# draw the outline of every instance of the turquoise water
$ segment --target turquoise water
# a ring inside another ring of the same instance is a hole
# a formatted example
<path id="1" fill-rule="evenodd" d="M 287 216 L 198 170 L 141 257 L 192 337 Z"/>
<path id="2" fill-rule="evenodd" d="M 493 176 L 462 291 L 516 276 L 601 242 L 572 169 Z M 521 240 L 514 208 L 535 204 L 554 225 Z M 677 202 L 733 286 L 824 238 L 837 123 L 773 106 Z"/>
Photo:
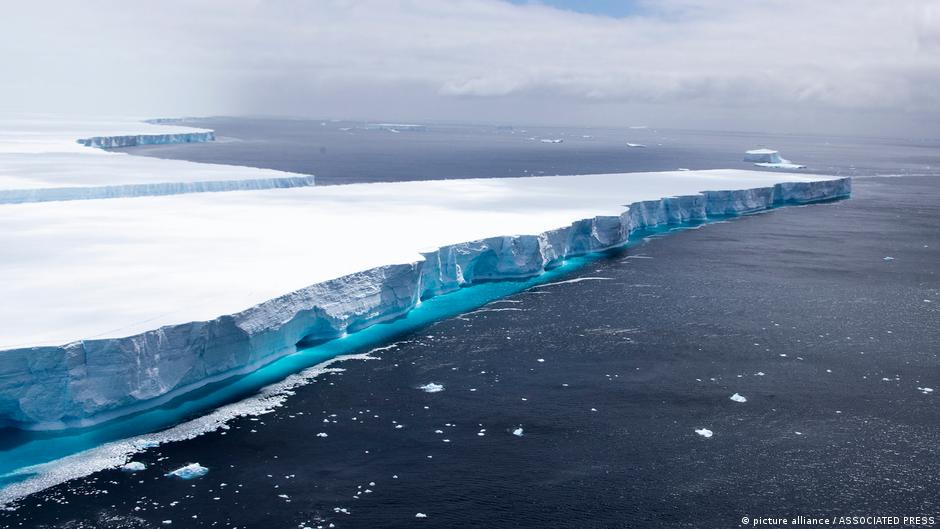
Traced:
<path id="1" fill-rule="evenodd" d="M 27 478 L 28 474 L 9 475 L 19 469 L 51 461 L 96 447 L 108 442 L 159 431 L 196 417 L 220 406 L 246 398 L 266 386 L 280 381 L 289 375 L 338 356 L 359 352 L 391 342 L 398 336 L 439 320 L 458 315 L 514 293 L 563 277 L 587 263 L 598 259 L 604 254 L 591 254 L 567 260 L 560 266 L 528 280 L 491 282 L 469 286 L 448 294 L 426 300 L 404 316 L 393 321 L 375 325 L 344 337 L 301 350 L 295 354 L 277 360 L 254 372 L 207 386 L 155 408 L 88 428 L 58 432 L 35 432 L 15 431 L 4 433 L 0 461 L 0 485 Z"/>

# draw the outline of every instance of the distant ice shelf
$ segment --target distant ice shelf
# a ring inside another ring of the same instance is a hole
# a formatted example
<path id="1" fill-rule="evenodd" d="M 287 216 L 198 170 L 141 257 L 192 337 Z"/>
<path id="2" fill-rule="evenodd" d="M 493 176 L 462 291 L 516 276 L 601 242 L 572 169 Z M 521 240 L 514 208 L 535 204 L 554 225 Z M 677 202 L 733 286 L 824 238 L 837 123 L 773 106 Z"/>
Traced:
<path id="1" fill-rule="evenodd" d="M 480 281 L 532 277 L 575 256 L 623 245 L 636 230 L 726 217 L 791 204 L 803 204 L 846 197 L 852 192 L 850 179 L 813 175 L 730 170 L 672 172 L 384 183 L 58 202 L 0 204 L 0 244 L 6 255 L 0 262 L 0 423 L 26 428 L 46 429 L 88 425 L 145 408 L 234 374 L 247 372 L 296 351 L 298 343 L 332 339 L 405 314 L 426 298 L 447 293 Z M 134 181 L 138 173 L 153 172 L 152 159 L 114 155 L 126 164 L 119 169 L 104 164 L 100 178 L 114 182 Z M 28 180 L 51 179 L 56 163 L 39 172 L 25 158 L 11 177 Z M 177 162 L 175 180 L 199 173 L 200 164 Z M 260 177 L 265 171 L 247 168 L 229 168 Z"/>
<path id="2" fill-rule="evenodd" d="M 155 144 L 200 142 L 214 140 L 214 131 L 171 125 L 172 120 L 154 120 L 150 122 L 76 121 L 56 121 L 0 117 L 0 204 L 167 195 L 189 193 L 236 191 L 309 186 L 315 184 L 315 176 L 272 170 L 139 157 L 103 150 L 105 148 Z"/>

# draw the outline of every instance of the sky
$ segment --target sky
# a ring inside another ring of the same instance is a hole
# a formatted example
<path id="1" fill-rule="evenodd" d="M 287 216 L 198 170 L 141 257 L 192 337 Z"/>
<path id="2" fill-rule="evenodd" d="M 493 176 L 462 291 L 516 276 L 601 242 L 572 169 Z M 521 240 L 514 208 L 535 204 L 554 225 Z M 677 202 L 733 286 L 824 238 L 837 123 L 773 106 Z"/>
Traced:
<path id="1" fill-rule="evenodd" d="M 6 4 L 0 22 L 0 112 L 91 113 L 117 116 L 252 115 L 403 121 L 459 121 L 522 125 L 651 126 L 658 127 L 787 132 L 851 133 L 877 136 L 940 137 L 940 2 L 931 0 L 306 0 L 163 0 L 158 2 L 37 0 Z"/>

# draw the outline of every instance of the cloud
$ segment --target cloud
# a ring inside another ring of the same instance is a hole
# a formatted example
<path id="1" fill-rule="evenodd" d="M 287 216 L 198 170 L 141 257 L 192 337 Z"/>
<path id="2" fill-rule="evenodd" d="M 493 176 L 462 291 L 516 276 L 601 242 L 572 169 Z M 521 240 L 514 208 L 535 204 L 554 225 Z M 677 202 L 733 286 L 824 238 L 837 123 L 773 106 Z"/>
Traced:
<path id="1" fill-rule="evenodd" d="M 80 109 L 129 113 L 328 114 L 343 117 L 364 111 L 423 117 L 432 108 L 444 119 L 480 116 L 480 108 L 521 120 L 535 117 L 526 101 L 568 109 L 568 118 L 601 114 L 597 107 L 663 112 L 675 120 L 692 108 L 732 118 L 748 111 L 868 113 L 872 115 L 937 115 L 940 103 L 940 17 L 934 0 L 738 0 L 647 0 L 639 2 L 636 15 L 614 18 L 575 13 L 537 4 L 518 5 L 494 0 L 231 0 L 226 2 L 169 0 L 145 4 L 109 0 L 39 1 L 8 6 L 0 28 L 0 49 L 7 62 L 0 94 L 7 108 L 35 110 Z"/>

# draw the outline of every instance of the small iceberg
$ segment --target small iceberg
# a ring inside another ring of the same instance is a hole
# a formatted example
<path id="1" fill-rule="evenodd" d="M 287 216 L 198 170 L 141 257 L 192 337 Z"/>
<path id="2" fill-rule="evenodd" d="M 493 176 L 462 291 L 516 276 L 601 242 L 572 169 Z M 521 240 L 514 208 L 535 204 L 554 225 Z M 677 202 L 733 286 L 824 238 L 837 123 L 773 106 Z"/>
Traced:
<path id="1" fill-rule="evenodd" d="M 198 463 L 192 463 L 165 474 L 168 477 L 176 477 L 185 480 L 195 479 L 203 476 L 207 474 L 209 469 L 206 467 L 202 466 Z"/>
<path id="2" fill-rule="evenodd" d="M 730 400 L 735 401 L 733 402 L 743 403 L 747 402 L 747 399 L 743 396 L 738 393 L 734 393 L 730 398 Z"/>
<path id="3" fill-rule="evenodd" d="M 695 429 L 695 433 L 696 433 L 701 436 L 707 438 L 709 438 L 713 436 L 713 432 L 711 430 L 704 428 L 700 429 Z"/>
<path id="4" fill-rule="evenodd" d="M 643 144 L 626 142 L 626 146 L 632 148 L 646 148 L 647 146 Z"/>
<path id="5" fill-rule="evenodd" d="M 763 149 L 746 150 L 744 161 L 752 162 L 755 166 L 784 169 L 805 169 L 806 165 L 795 164 L 788 160 L 782 158 L 777 150 Z"/>
<path id="6" fill-rule="evenodd" d="M 524 431 L 522 427 L 520 426 L 516 428 L 511 431 L 514 436 L 521 437 L 524 435 Z"/>
<path id="7" fill-rule="evenodd" d="M 430 382 L 417 388 L 427 393 L 434 393 L 439 392 L 444 390 L 444 386 L 433 382 Z"/>
<path id="8" fill-rule="evenodd" d="M 557 139 L 551 139 L 545 138 L 540 140 L 540 142 L 545 143 L 558 144 L 563 143 L 564 140 L 559 138 Z"/>
<path id="9" fill-rule="evenodd" d="M 427 515 L 423 513 L 419 512 L 420 513 L 416 513 L 415 518 L 427 518 Z"/>
<path id="10" fill-rule="evenodd" d="M 140 462 L 132 461 L 120 467 L 122 471 L 130 473 L 142 471 L 146 469 L 146 465 Z"/>

